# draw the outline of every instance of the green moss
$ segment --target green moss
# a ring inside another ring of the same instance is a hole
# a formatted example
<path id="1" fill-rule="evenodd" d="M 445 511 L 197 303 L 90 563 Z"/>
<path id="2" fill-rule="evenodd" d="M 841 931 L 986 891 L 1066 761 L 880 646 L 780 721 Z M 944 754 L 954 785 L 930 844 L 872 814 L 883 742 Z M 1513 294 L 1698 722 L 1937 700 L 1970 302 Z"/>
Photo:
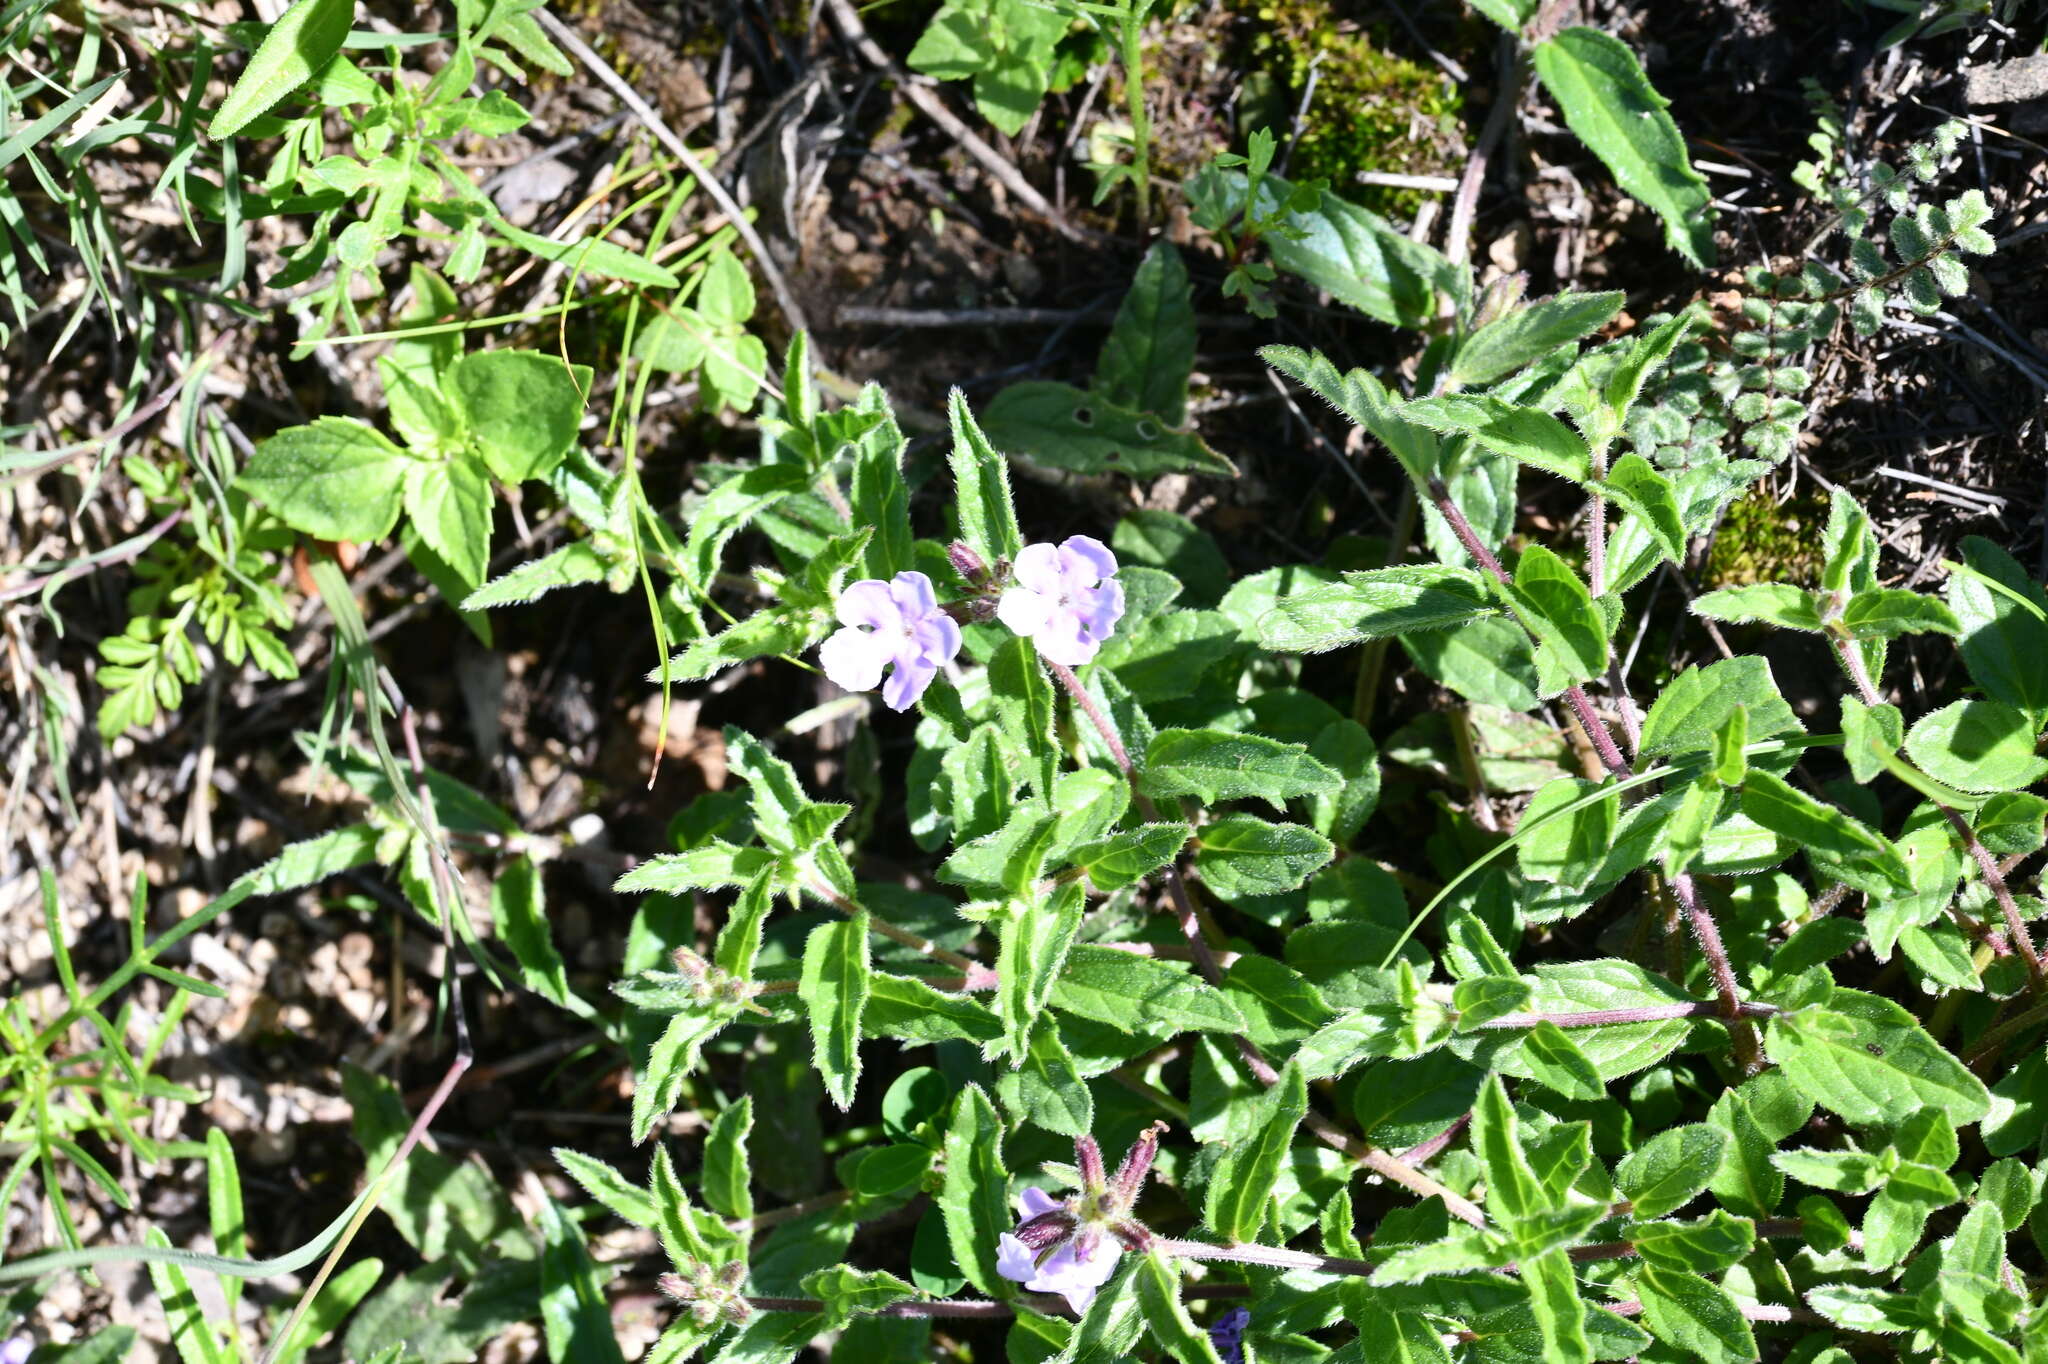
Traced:
<path id="1" fill-rule="evenodd" d="M 1362 185 L 1355 178 L 1359 171 L 1418 174 L 1443 172 L 1456 138 L 1463 105 L 1462 93 L 1438 68 L 1393 54 L 1376 44 L 1374 31 L 1337 17 L 1325 0 L 1234 0 L 1233 7 L 1255 26 L 1248 55 L 1257 75 L 1248 81 L 1240 103 L 1248 106 L 1245 130 L 1264 124 L 1283 137 L 1291 126 L 1313 64 L 1316 74 L 1314 97 L 1289 166 L 1292 179 L 1326 179 L 1334 193 L 1382 212 L 1409 215 L 1420 200 L 1417 192 Z"/>
<path id="2" fill-rule="evenodd" d="M 1716 587 L 1767 581 L 1816 582 L 1822 566 L 1821 535 L 1827 516 L 1826 504 L 1811 493 L 1781 504 L 1760 484 L 1730 506 L 1713 541 L 1704 569 L 1705 586 Z"/>

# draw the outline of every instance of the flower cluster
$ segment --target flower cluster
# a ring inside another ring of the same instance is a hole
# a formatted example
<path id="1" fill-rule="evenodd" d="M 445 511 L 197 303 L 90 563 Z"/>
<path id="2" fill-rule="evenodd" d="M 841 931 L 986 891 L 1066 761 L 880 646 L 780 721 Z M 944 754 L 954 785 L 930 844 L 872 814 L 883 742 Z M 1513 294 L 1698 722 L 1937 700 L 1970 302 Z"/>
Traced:
<path id="1" fill-rule="evenodd" d="M 1076 1138 L 1076 1157 L 1082 1180 L 1081 1192 L 1061 1202 L 1034 1188 L 1023 1191 L 1023 1219 L 1012 1232 L 1001 1234 L 998 1246 L 998 1272 L 1030 1291 L 1061 1295 L 1077 1314 L 1085 1312 L 1098 1288 L 1112 1276 L 1122 1250 L 1143 1251 L 1151 1242 L 1151 1233 L 1131 1216 L 1156 1154 L 1165 1123 L 1156 1123 L 1138 1136 L 1113 1178 L 1106 1178 L 1100 1149 L 1091 1136 Z"/>
<path id="2" fill-rule="evenodd" d="M 668 1296 L 689 1306 L 690 1315 L 701 1325 L 710 1326 L 721 1322 L 742 1325 L 751 1317 L 752 1307 L 741 1290 L 748 1269 L 744 1261 L 734 1260 L 717 1266 L 687 1260 L 678 1266 L 684 1273 L 665 1273 L 658 1277 L 657 1287 Z"/>
<path id="3" fill-rule="evenodd" d="M 963 640 L 955 612 L 975 620 L 994 616 L 1018 635 L 1029 637 L 1046 661 L 1070 667 L 1090 663 L 1125 611 L 1125 598 L 1114 553 L 1098 540 L 1082 534 L 1057 544 L 1036 543 L 1023 547 L 1013 565 L 1000 565 L 992 575 L 964 545 L 952 545 L 948 555 L 979 596 L 953 611 L 939 605 L 932 581 L 924 573 L 905 570 L 888 582 L 869 578 L 847 585 L 834 607 L 842 626 L 820 647 L 820 660 L 828 677 L 847 691 L 865 691 L 882 685 L 884 702 L 897 711 L 907 710 L 959 651 Z"/>

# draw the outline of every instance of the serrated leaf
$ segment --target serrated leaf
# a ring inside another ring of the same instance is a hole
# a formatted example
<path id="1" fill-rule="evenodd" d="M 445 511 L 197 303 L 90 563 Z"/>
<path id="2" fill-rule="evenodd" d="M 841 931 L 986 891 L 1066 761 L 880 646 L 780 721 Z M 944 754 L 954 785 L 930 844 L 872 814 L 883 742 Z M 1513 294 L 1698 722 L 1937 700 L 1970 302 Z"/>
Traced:
<path id="1" fill-rule="evenodd" d="M 1692 603 L 1694 614 L 1729 623 L 1761 622 L 1795 630 L 1818 631 L 1823 628 L 1819 609 L 1811 592 L 1789 584 L 1760 583 L 1720 589 L 1699 595 Z"/>
<path id="2" fill-rule="evenodd" d="M 861 1070 L 859 1046 L 861 1016 L 869 990 L 868 916 L 864 910 L 843 921 L 823 925 L 813 930 L 805 944 L 798 992 L 808 1012 L 816 1062 L 828 1094 L 843 1111 L 851 1106 Z"/>
<path id="3" fill-rule="evenodd" d="M 2034 784 L 2048 773 L 2048 761 L 2036 756 L 2038 725 L 2021 709 L 1992 699 L 1960 700 L 1922 717 L 1907 732 L 1904 745 L 1907 756 L 1931 777 L 1961 790 L 1969 792 L 2017 791 Z"/>
<path id="4" fill-rule="evenodd" d="M 1958 1126 L 1981 1120 L 1990 1110 L 1990 1097 L 1982 1082 L 1921 1029 L 1911 1014 L 1891 1001 L 1858 991 L 1838 988 L 1827 1007 L 1813 1007 L 1773 1016 L 1766 1029 L 1767 1052 L 1802 1094 L 1858 1125 L 1893 1123 L 1925 1107 L 1940 1108 Z"/>
<path id="5" fill-rule="evenodd" d="M 1228 998 L 1191 973 L 1164 961 L 1097 945 L 1083 944 L 1072 947 L 1051 995 L 1055 1006 L 1126 1032 L 1167 1034 L 1186 1030 L 1242 1033 L 1246 1021 Z"/>
<path id="6" fill-rule="evenodd" d="M 713 1122 L 705 1139 L 701 1187 L 706 1201 L 716 1211 L 729 1218 L 743 1221 L 752 1218 L 754 1207 L 751 1189 L 751 1171 L 747 1142 L 753 1124 L 751 1095 L 742 1095 L 736 1102 L 725 1107 Z"/>
<path id="7" fill-rule="evenodd" d="M 1177 823 L 1159 823 L 1143 825 L 1077 848 L 1067 855 L 1070 864 L 1085 871 L 1092 885 L 1099 891 L 1107 893 L 1139 881 L 1177 857 L 1193 833 L 1188 825 Z"/>
<path id="8" fill-rule="evenodd" d="M 471 592 L 459 605 L 462 610 L 473 611 L 531 602 L 554 589 L 604 580 L 610 566 L 603 554 L 590 541 L 577 541 L 553 551 L 539 559 L 520 565 Z"/>
<path id="9" fill-rule="evenodd" d="M 1176 248 L 1162 239 L 1152 244 L 1134 275 L 1098 360 L 1093 387 L 1113 403 L 1141 412 L 1153 413 L 1170 426 L 1180 426 L 1186 419 L 1188 379 L 1196 355 L 1196 323 L 1187 271 Z"/>
<path id="10" fill-rule="evenodd" d="M 1737 1303 L 1728 1292 L 1699 1275 L 1681 1270 L 1646 1264 L 1634 1275 L 1643 1306 L 1644 1322 L 1659 1340 L 1709 1364 L 1748 1364 L 1758 1358 L 1754 1336 Z"/>
<path id="11" fill-rule="evenodd" d="M 1253 896 L 1277 894 L 1294 889 L 1331 860 L 1335 850 L 1328 840 L 1311 830 L 1294 824 L 1277 824 L 1244 814 L 1230 814 L 1196 830 L 1195 868 L 1209 889 L 1226 902 Z"/>
<path id="12" fill-rule="evenodd" d="M 259 443 L 236 484 L 296 530 L 324 540 L 365 542 L 379 540 L 389 533 L 399 513 L 407 471 L 416 460 L 369 426 L 349 418 L 323 417 L 308 425 L 289 428 Z"/>
<path id="13" fill-rule="evenodd" d="M 1001 560 L 1013 560 L 1023 544 L 1012 499 L 1006 461 L 982 432 L 967 405 L 964 394 L 956 389 L 948 397 L 948 418 L 953 442 L 948 461 L 955 481 L 962 539 L 989 565 Z"/>
<path id="14" fill-rule="evenodd" d="M 1632 1216 L 1640 1220 L 1661 1217 L 1681 1209 L 1708 1186 L 1720 1165 L 1729 1140 L 1725 1133 L 1707 1124 L 1691 1124 L 1662 1131 L 1624 1158 L 1615 1171 L 1617 1189 L 1632 1203 Z"/>

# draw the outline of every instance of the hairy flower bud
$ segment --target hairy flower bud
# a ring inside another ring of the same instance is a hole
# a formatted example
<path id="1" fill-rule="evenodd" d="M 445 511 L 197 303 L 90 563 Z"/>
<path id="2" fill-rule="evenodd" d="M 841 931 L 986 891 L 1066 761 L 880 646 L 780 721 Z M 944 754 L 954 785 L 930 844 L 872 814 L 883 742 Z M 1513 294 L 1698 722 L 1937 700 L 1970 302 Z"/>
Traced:
<path id="1" fill-rule="evenodd" d="M 961 541 L 956 540 L 947 546 L 946 553 L 949 563 L 969 584 L 979 588 L 988 578 L 988 569 L 976 551 Z"/>

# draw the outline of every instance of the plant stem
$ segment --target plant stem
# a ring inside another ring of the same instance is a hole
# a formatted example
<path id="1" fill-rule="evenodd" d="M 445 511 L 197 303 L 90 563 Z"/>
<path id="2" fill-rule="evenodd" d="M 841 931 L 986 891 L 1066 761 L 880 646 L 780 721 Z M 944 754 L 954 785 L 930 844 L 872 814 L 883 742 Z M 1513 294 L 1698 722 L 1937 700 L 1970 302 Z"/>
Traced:
<path id="1" fill-rule="evenodd" d="M 994 988 L 995 980 L 986 965 L 896 925 L 869 912 L 866 917 L 870 931 L 913 950 L 926 957 L 952 966 L 965 973 L 965 979 L 958 988 L 974 989 Z M 810 892 L 851 918 L 866 911 L 861 905 L 817 880 L 804 883 Z"/>
<path id="2" fill-rule="evenodd" d="M 1151 1244 L 1152 1249 L 1170 1258 L 1237 1263 L 1359 1277 L 1370 1276 L 1375 1267 L 1366 1261 L 1321 1255 L 1256 1244 L 1228 1246 L 1167 1238 L 1155 1238 Z"/>
<path id="3" fill-rule="evenodd" d="M 1728 1020 L 1732 1042 L 1746 1070 L 1760 1063 L 1761 1049 L 1753 1029 L 1743 1020 L 1739 986 L 1717 928 L 1688 874 L 1671 877 L 1672 888 L 1685 912 L 1715 980 L 1723 1017 Z M 1607 772 L 1618 780 L 1633 776 L 1632 768 L 1619 749 L 1609 728 L 1599 717 L 1583 687 L 1575 685 L 1565 690 L 1566 700 Z M 1465 548 L 1489 575 L 1505 585 L 1509 580 L 1497 557 L 1480 539 L 1440 478 L 1431 478 L 1428 489 L 1432 501 Z"/>
<path id="4" fill-rule="evenodd" d="M 1143 25 L 1151 0 L 1125 0 L 1124 14 L 1119 24 L 1121 56 L 1125 74 L 1127 103 L 1132 127 L 1132 176 L 1136 199 L 1137 225 L 1141 236 L 1147 231 L 1151 216 L 1149 173 L 1150 124 L 1145 104 L 1142 46 Z"/>
<path id="5" fill-rule="evenodd" d="M 1513 35 L 1503 35 L 1501 41 L 1508 54 L 1502 64 L 1505 74 L 1479 138 L 1463 170 L 1453 202 L 1450 220 L 1446 231 L 1445 254 L 1453 263 L 1462 264 L 1469 258 L 1471 229 L 1476 213 L 1477 202 L 1492 151 L 1505 134 L 1520 100 L 1527 73 L 1527 63 Z"/>
<path id="6" fill-rule="evenodd" d="M 1936 802 L 1953 831 L 1970 854 L 1998 904 L 2012 945 L 2019 951 L 2028 971 L 2031 988 L 2039 995 L 2048 984 L 2048 971 L 1999 865 L 1960 812 L 1941 802 Z M 1855 640 L 1836 635 L 1833 642 L 1865 706 L 1884 704 Z"/>

